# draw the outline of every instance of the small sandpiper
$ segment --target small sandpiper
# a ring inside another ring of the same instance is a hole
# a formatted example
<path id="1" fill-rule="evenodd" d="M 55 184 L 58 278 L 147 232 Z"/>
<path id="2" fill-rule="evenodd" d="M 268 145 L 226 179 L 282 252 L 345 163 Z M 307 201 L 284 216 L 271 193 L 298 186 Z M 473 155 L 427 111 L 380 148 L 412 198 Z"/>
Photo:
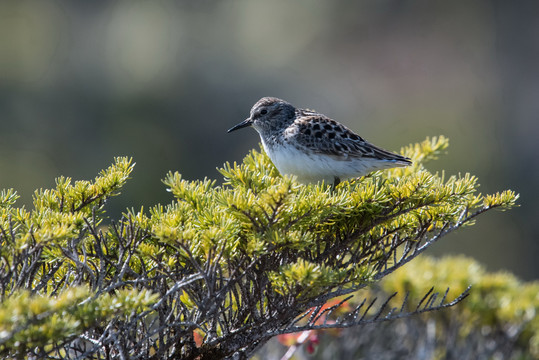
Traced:
<path id="1" fill-rule="evenodd" d="M 272 97 L 264 97 L 253 106 L 250 113 L 250 117 L 228 130 L 230 132 L 249 126 L 254 127 L 259 134 L 265 151 L 281 174 L 295 175 L 298 181 L 305 183 L 314 183 L 322 181 L 335 186 L 342 180 L 360 177 L 377 170 L 407 166 L 412 164 L 410 159 L 401 155 L 384 150 L 368 142 L 343 125 L 324 115 L 311 110 L 296 108 L 286 101 Z"/>

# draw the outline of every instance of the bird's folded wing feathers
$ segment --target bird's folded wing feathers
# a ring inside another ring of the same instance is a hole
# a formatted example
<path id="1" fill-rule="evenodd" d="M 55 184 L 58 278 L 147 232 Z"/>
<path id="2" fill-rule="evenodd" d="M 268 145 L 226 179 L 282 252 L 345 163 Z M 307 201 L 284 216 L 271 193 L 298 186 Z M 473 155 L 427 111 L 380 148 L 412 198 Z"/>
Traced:
<path id="1" fill-rule="evenodd" d="M 355 158 L 371 158 L 389 161 L 395 161 L 406 165 L 411 164 L 410 159 L 395 153 L 380 148 L 366 141 L 346 127 L 320 114 L 316 114 L 310 113 L 314 115 L 300 117 L 293 125 L 294 131 L 288 132 L 289 136 L 295 138 L 295 140 L 313 152 L 331 155 L 340 160 L 345 160 Z"/>

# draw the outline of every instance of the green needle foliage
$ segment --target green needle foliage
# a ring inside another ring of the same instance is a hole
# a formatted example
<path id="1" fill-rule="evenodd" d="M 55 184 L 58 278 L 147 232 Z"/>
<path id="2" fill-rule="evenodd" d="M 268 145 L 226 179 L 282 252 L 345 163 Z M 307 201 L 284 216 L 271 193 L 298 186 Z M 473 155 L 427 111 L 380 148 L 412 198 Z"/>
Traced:
<path id="1" fill-rule="evenodd" d="M 397 292 L 388 306 L 400 307 L 406 295 L 410 298 L 421 298 L 432 286 L 442 290 L 450 286 L 448 298 L 457 296 L 472 284 L 470 295 L 456 308 L 402 319 L 397 325 L 389 322 L 375 326 L 323 331 L 310 331 L 310 338 L 319 341 L 316 353 L 308 358 L 315 359 L 401 359 L 404 353 L 408 359 L 439 359 L 450 360 L 473 359 L 497 359 L 530 360 L 539 358 L 539 281 L 523 283 L 507 272 L 488 273 L 477 261 L 461 256 L 449 256 L 438 259 L 421 256 L 369 288 L 362 290 L 331 317 L 336 318 L 341 313 L 357 305 L 356 299 L 380 297 L 386 298 Z M 277 347 L 274 340 L 255 355 L 255 359 L 272 359 L 270 349 Z M 299 334 L 288 334 L 288 343 L 297 341 Z M 404 306 L 412 312 L 418 304 L 409 302 Z"/>
<path id="2" fill-rule="evenodd" d="M 241 164 L 225 164 L 220 171 L 226 181 L 219 187 L 214 180 L 186 181 L 177 173 L 169 173 L 164 181 L 176 199 L 170 204 L 154 206 L 149 212 L 129 210 L 120 220 L 104 225 L 104 207 L 108 198 L 117 195 L 134 167 L 131 159 L 119 158 L 92 182 L 58 178 L 56 189 L 35 191 L 33 210 L 14 207 L 17 196 L 11 189 L 0 192 L 0 355 L 5 357 L 92 358 L 194 359 L 245 358 L 274 336 L 303 330 L 331 327 L 349 327 L 392 319 L 451 306 L 468 296 L 467 290 L 450 298 L 429 293 L 415 310 L 388 308 L 389 301 L 361 303 L 352 312 L 330 324 L 317 321 L 334 310 L 322 306 L 330 299 L 356 292 L 383 278 L 413 259 L 446 234 L 470 223 L 480 214 L 493 208 L 510 209 L 518 197 L 510 191 L 484 196 L 477 193 L 477 179 L 469 174 L 449 177 L 428 172 L 424 167 L 425 162 L 436 158 L 448 145 L 448 140 L 440 136 L 403 149 L 403 153 L 413 159 L 414 166 L 375 173 L 354 181 L 341 183 L 335 188 L 325 184 L 300 185 L 293 178 L 281 177 L 267 156 L 261 152 L 252 151 Z"/>

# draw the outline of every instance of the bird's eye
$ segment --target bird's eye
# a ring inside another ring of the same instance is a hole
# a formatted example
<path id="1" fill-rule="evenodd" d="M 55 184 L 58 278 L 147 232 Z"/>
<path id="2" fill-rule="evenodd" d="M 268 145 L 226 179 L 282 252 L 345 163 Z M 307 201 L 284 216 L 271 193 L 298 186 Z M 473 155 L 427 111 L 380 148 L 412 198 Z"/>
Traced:
<path id="1" fill-rule="evenodd" d="M 268 113 L 268 110 L 266 109 L 262 109 L 260 112 L 261 115 L 264 115 Z"/>

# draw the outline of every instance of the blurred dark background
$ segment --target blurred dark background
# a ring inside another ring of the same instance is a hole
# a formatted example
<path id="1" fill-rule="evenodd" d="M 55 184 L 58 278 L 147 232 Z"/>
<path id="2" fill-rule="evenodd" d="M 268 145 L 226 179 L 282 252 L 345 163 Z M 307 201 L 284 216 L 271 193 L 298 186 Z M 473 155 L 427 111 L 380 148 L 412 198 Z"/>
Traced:
<path id="1" fill-rule="evenodd" d="M 227 135 L 225 130 L 247 117 L 251 105 L 262 96 L 279 96 L 298 106 L 316 109 L 343 123 L 371 141 L 390 150 L 437 135 L 448 135 L 451 145 L 447 155 L 429 165 L 433 171 L 445 169 L 446 175 L 469 172 L 478 176 L 484 193 L 511 188 L 521 194 L 520 207 L 507 213 L 493 212 L 479 218 L 477 225 L 450 235 L 434 248 L 430 254 L 468 254 L 486 264 L 490 270 L 507 269 L 526 279 L 538 279 L 539 165 L 539 1 L 365 1 L 357 2 L 329 0 L 291 2 L 252 0 L 220 1 L 89 1 L 0 1 L 0 188 L 15 188 L 22 196 L 18 203 L 31 206 L 33 189 L 54 187 L 54 178 L 63 175 L 79 179 L 92 179 L 118 155 L 132 156 L 138 165 L 121 195 L 110 202 L 109 215 L 115 219 L 128 207 L 141 208 L 172 201 L 161 180 L 169 170 L 178 170 L 186 179 L 221 178 L 216 169 L 226 161 L 238 161 L 260 141 L 254 129 Z"/>

